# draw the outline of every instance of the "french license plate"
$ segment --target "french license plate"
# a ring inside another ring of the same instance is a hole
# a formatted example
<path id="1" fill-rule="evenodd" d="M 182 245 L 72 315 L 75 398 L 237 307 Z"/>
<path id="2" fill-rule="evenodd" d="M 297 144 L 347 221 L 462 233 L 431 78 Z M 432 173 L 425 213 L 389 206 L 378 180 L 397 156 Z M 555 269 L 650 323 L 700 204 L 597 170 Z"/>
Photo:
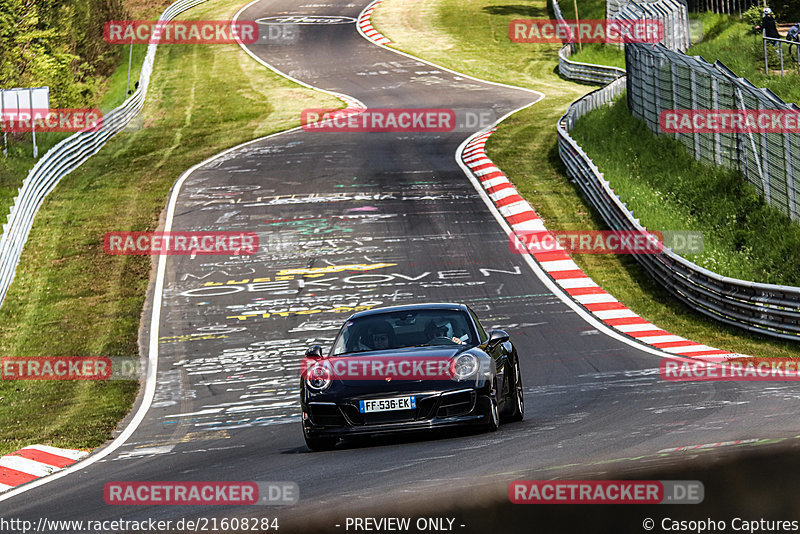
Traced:
<path id="1" fill-rule="evenodd" d="M 416 400 L 414 396 L 404 397 L 386 399 L 376 399 L 359 401 L 360 412 L 365 413 L 389 411 L 412 409 L 416 408 Z"/>

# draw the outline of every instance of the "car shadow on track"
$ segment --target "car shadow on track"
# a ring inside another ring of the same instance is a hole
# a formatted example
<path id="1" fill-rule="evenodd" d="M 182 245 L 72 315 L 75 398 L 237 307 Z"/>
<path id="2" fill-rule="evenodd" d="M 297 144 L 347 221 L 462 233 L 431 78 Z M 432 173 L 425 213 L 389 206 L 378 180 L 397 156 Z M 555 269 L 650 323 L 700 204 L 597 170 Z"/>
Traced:
<path id="1" fill-rule="evenodd" d="M 493 433 L 485 431 L 479 428 L 472 428 L 466 427 L 460 428 L 413 431 L 371 436 L 367 435 L 343 438 L 331 452 L 372 448 L 428 442 L 438 442 L 448 440 L 460 440 L 466 438 L 484 435 L 491 438 L 506 437 L 510 438 L 518 433 L 514 429 L 522 429 L 524 422 L 519 423 L 509 423 L 502 426 L 498 432 Z M 305 445 L 284 449 L 280 454 L 296 454 L 313 453 Z"/>

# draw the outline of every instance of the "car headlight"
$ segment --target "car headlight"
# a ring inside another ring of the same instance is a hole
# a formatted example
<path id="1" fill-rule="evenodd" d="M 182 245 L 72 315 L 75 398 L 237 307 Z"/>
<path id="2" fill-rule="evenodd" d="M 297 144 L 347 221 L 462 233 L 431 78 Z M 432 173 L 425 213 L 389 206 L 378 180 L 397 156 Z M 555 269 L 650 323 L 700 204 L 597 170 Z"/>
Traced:
<path id="1" fill-rule="evenodd" d="M 464 380 L 473 376 L 478 372 L 480 365 L 477 357 L 472 354 L 466 353 L 458 356 L 452 361 L 451 365 L 452 375 L 455 380 Z"/>
<path id="2" fill-rule="evenodd" d="M 316 392 L 321 392 L 327 390 L 330 386 L 332 382 L 332 373 L 330 368 L 331 367 L 324 363 L 318 363 L 308 368 L 305 378 L 306 384 L 308 388 Z"/>

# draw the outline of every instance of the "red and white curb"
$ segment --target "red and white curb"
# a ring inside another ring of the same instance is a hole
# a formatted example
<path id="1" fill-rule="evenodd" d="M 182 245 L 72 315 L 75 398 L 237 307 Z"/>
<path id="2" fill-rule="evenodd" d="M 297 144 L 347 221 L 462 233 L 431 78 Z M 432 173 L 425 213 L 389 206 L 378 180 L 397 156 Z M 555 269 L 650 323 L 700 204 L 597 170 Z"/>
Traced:
<path id="1" fill-rule="evenodd" d="M 325 118 L 321 121 L 320 125 L 324 125 L 328 122 L 332 121 L 333 119 L 346 117 L 362 113 L 367 110 L 366 106 L 358 100 L 343 94 L 336 93 L 336 97 L 344 101 L 346 105 L 345 108 L 329 112 L 325 114 Z"/>
<path id="2" fill-rule="evenodd" d="M 639 342 L 661 350 L 672 355 L 696 358 L 708 361 L 722 361 L 745 356 L 740 354 L 714 348 L 672 334 L 652 324 L 626 307 L 586 275 L 563 249 L 556 242 L 555 250 L 535 252 L 530 253 L 544 271 L 576 302 L 605 324 Z M 463 161 L 479 181 L 498 210 L 514 231 L 527 234 L 540 234 L 539 240 L 549 233 L 542 220 L 528 202 L 524 200 L 502 171 L 486 156 L 485 147 L 486 141 L 497 128 L 493 128 L 487 132 L 476 135 L 465 147 L 461 156 Z"/>
<path id="3" fill-rule="evenodd" d="M 385 45 L 392 44 L 390 40 L 375 29 L 371 22 L 371 14 L 377 6 L 383 0 L 376 0 L 367 6 L 364 11 L 362 11 L 357 22 L 358 30 L 368 39 L 380 45 Z"/>
<path id="4" fill-rule="evenodd" d="M 0 458 L 0 493 L 4 492 L 20 485 L 60 470 L 73 464 L 89 454 L 87 451 L 58 448 L 44 445 L 32 445 L 18 450 Z"/>

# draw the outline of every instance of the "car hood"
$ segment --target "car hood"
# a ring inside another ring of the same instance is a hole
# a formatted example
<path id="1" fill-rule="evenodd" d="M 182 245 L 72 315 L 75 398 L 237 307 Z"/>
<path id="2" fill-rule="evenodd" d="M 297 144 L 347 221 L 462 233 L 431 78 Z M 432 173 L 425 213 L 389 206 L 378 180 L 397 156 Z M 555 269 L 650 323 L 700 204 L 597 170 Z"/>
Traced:
<path id="1" fill-rule="evenodd" d="M 459 345 L 452 346 L 430 346 L 352 353 L 323 359 L 322 362 L 328 362 L 332 371 L 333 384 L 327 394 L 337 396 L 345 392 L 354 393 L 397 391 L 447 390 L 468 387 L 472 384 L 483 383 L 483 374 L 471 380 L 461 381 L 452 380 L 450 361 L 456 356 L 468 352 L 479 358 L 482 368 L 490 368 L 490 359 L 486 353 L 475 347 Z M 374 364 L 386 364 L 376 374 Z M 389 361 L 394 365 L 390 374 L 389 370 Z M 418 362 L 418 367 L 407 362 Z M 406 362 L 405 368 L 398 362 Z M 364 362 L 369 364 L 362 368 Z"/>
<path id="2" fill-rule="evenodd" d="M 351 353 L 336 356 L 332 356 L 333 359 L 340 358 L 360 357 L 377 358 L 410 358 L 415 357 L 436 359 L 443 358 L 451 358 L 460 353 L 475 347 L 464 345 L 447 345 L 445 346 L 429 346 L 409 347 L 398 349 L 377 350 Z"/>

